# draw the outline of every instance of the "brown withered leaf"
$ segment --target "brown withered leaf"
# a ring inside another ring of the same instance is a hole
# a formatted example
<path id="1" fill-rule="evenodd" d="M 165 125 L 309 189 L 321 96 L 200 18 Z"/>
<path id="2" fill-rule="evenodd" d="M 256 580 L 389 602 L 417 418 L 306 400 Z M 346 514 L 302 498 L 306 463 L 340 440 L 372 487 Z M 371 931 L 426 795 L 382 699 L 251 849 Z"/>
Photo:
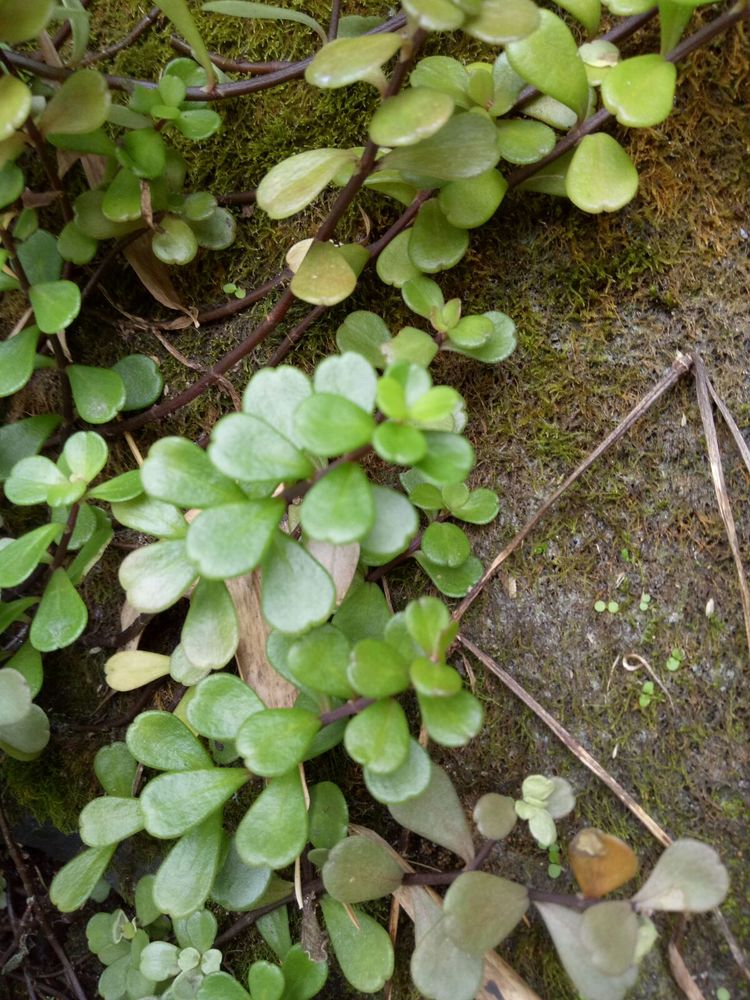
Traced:
<path id="1" fill-rule="evenodd" d="M 170 309 L 183 313 L 187 319 L 186 325 L 191 325 L 195 317 L 180 300 L 172 282 L 167 266 L 156 258 L 151 248 L 151 233 L 145 233 L 124 249 L 124 255 L 142 283 L 156 301 Z"/>
<path id="2" fill-rule="evenodd" d="M 265 652 L 269 628 L 263 616 L 260 601 L 260 574 L 256 571 L 250 574 L 226 581 L 236 608 L 239 626 L 239 643 L 236 655 L 240 676 L 257 694 L 268 708 L 292 707 L 297 694 L 296 688 L 281 676 L 267 660 Z"/>
<path id="3" fill-rule="evenodd" d="M 337 606 L 342 602 L 348 591 L 355 574 L 359 560 L 360 548 L 357 543 L 342 545 L 334 545 L 330 543 L 310 539 L 305 544 L 310 553 L 330 575 L 335 585 Z"/>
<path id="4" fill-rule="evenodd" d="M 638 859 L 630 847 L 622 840 L 595 828 L 584 828 L 574 837 L 568 848 L 568 855 L 572 871 L 585 897 L 590 898 L 599 898 L 616 889 L 634 877 L 638 870 Z"/>

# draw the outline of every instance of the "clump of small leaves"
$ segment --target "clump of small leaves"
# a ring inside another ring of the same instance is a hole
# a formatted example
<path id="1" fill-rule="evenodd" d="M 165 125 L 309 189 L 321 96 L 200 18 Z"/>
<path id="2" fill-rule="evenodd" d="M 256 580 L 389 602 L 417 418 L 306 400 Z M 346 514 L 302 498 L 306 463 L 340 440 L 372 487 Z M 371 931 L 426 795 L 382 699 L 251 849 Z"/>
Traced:
<path id="1" fill-rule="evenodd" d="M 620 606 L 618 602 L 614 600 L 605 601 L 600 599 L 595 602 L 594 607 L 595 612 L 600 613 L 607 612 L 611 614 L 615 614 L 619 612 Z"/>
<path id="2" fill-rule="evenodd" d="M 549 778 L 542 775 L 531 775 L 525 779 L 522 785 L 522 798 L 515 803 L 515 810 L 519 818 L 528 821 L 530 832 L 541 848 L 548 848 L 557 841 L 557 832 L 554 821 L 567 815 L 574 808 L 575 800 L 571 786 L 565 779 L 558 777 Z"/>
<path id="3" fill-rule="evenodd" d="M 650 609 L 652 601 L 652 596 L 646 592 L 642 592 L 639 603 L 639 610 L 646 611 Z"/>
<path id="4" fill-rule="evenodd" d="M 669 656 L 666 661 L 665 666 L 667 670 L 674 673 L 678 671 L 682 665 L 685 659 L 685 651 L 678 647 L 673 647 Z"/>

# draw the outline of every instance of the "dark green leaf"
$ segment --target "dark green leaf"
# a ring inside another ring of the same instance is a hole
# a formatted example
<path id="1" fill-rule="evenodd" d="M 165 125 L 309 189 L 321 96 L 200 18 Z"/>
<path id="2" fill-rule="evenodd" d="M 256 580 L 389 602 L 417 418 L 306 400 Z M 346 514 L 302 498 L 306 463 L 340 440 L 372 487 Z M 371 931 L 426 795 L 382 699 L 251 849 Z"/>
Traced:
<path id="1" fill-rule="evenodd" d="M 31 626 L 30 637 L 33 647 L 42 652 L 48 652 L 67 647 L 80 636 L 87 624 L 88 616 L 86 606 L 70 581 L 65 571 L 59 567 L 52 575 L 46 587 Z"/>
<path id="2" fill-rule="evenodd" d="M 162 774 L 148 782 L 140 797 L 145 828 L 154 837 L 169 839 L 180 836 L 200 823 L 222 806 L 250 778 L 244 768 L 212 768 L 205 770 L 193 770 Z"/>
<path id="3" fill-rule="evenodd" d="M 271 879 L 271 869 L 267 867 L 249 867 L 239 858 L 233 838 L 230 844 L 226 857 L 211 890 L 211 899 L 225 909 L 234 912 L 243 912 L 253 908 L 268 887 Z"/>
<path id="4" fill-rule="evenodd" d="M 66 79 L 50 100 L 37 123 L 43 135 L 50 133 L 65 134 L 76 134 L 92 132 L 104 124 L 111 104 L 111 97 L 107 82 L 103 75 L 92 69 L 84 69 L 77 71 Z"/>
<path id="5" fill-rule="evenodd" d="M 346 837 L 348 829 L 348 809 L 345 797 L 338 785 L 328 781 L 316 783 L 310 788 L 309 833 L 310 841 L 315 848 L 329 850 Z"/>
<path id="6" fill-rule="evenodd" d="M 153 892 L 154 900 L 160 911 L 168 914 L 173 918 L 184 917 L 201 907 L 207 898 L 217 872 L 223 841 L 221 815 L 218 811 L 210 815 L 199 825 L 181 837 L 171 849 L 157 872 Z"/>
<path id="7" fill-rule="evenodd" d="M 339 841 L 330 851 L 322 870 L 322 878 L 325 890 L 339 902 L 350 904 L 380 898 L 394 892 L 402 883 L 403 871 L 399 864 L 385 848 L 363 836 L 352 836 Z"/>
<path id="8" fill-rule="evenodd" d="M 283 776 L 271 779 L 266 788 L 257 798 L 239 825 L 236 836 L 236 846 L 240 858 L 250 866 L 267 866 L 276 869 L 282 868 L 294 861 L 304 848 L 308 834 L 308 822 L 304 795 L 299 770 L 295 768 Z"/>
<path id="9" fill-rule="evenodd" d="M 470 829 L 463 809 L 450 778 L 442 768 L 433 763 L 429 782 L 423 791 L 407 800 L 389 805 L 389 811 L 400 825 L 452 851 L 470 863 L 475 855 Z"/>
<path id="10" fill-rule="evenodd" d="M 141 471 L 141 476 L 145 490 L 153 497 L 184 507 L 206 507 L 247 500 L 244 493 L 229 479 L 218 471 L 203 449 L 191 442 L 179 437 L 167 437 L 159 440 L 152 446 Z"/>
<path id="11" fill-rule="evenodd" d="M 439 180 L 453 180 L 479 175 L 494 167 L 498 161 L 495 125 L 487 118 L 465 113 L 454 116 L 435 134 L 415 145 L 394 150 L 378 162 L 385 167 L 397 169 L 408 178 L 410 174 L 435 178 Z M 462 155 L 456 155 L 459 149 Z"/>
<path id="12" fill-rule="evenodd" d="M 108 796 L 123 798 L 132 797 L 134 783 L 138 767 L 138 763 L 124 742 L 119 741 L 100 748 L 94 759 L 94 768 L 97 778 Z"/>
<path id="13" fill-rule="evenodd" d="M 320 479 L 305 496 L 300 512 L 302 526 L 307 535 L 313 538 L 339 545 L 357 541 L 367 534 L 374 522 L 375 510 L 371 486 L 361 467 L 354 463 L 344 463 Z"/>
<path id="14" fill-rule="evenodd" d="M 324 895 L 320 903 L 330 940 L 337 960 L 345 977 L 355 989 L 368 994 L 378 992 L 392 975 L 394 967 L 393 947 L 385 929 L 366 913 L 354 907 L 349 911 L 330 896 Z M 357 922 L 355 926 L 350 917 L 350 912 L 354 912 Z"/>
<path id="15" fill-rule="evenodd" d="M 54 334 L 66 328 L 78 315 L 81 303 L 79 287 L 68 279 L 41 283 L 33 286 L 29 289 L 29 299 L 33 308 L 37 326 L 43 333 Z"/>
<path id="16" fill-rule="evenodd" d="M 528 892 L 525 887 L 485 872 L 476 871 L 463 874 L 449 887 L 444 904 L 444 930 L 458 948 L 472 955 L 481 956 L 487 951 L 494 948 L 509 935 L 525 914 L 529 904 Z"/>
<path id="17" fill-rule="evenodd" d="M 332 625 L 324 625 L 309 632 L 290 647 L 287 658 L 288 670 L 293 680 L 306 688 L 336 697 L 347 699 L 352 696 L 353 690 L 347 678 L 347 666 L 349 661 L 350 645 L 342 631 Z"/>
<path id="18" fill-rule="evenodd" d="M 141 409 L 151 406 L 160 397 L 163 387 L 163 380 L 157 365 L 151 357 L 139 354 L 133 354 L 123 358 L 114 365 L 112 370 L 119 375 L 125 385 L 126 397 L 122 409 L 127 411 Z"/>
<path id="19" fill-rule="evenodd" d="M 464 256 L 468 247 L 468 236 L 466 230 L 455 227 L 447 220 L 436 200 L 432 199 L 422 205 L 412 229 L 408 252 L 412 261 L 421 272 L 434 273 L 451 268 Z"/>
<path id="20" fill-rule="evenodd" d="M 278 777 L 288 772 L 303 760 L 313 738 L 320 728 L 320 722 L 316 715 L 301 708 L 264 709 L 253 714 L 241 725 L 236 738 L 237 749 L 243 756 L 246 767 L 256 774 L 266 777 Z"/>
<path id="21" fill-rule="evenodd" d="M 415 740 L 409 739 L 409 755 L 401 766 L 387 774 L 379 774 L 366 767 L 363 772 L 366 786 L 371 795 L 379 802 L 389 805 L 395 805 L 416 797 L 426 789 L 430 781 L 432 765 L 429 756 Z"/>
<path id="22" fill-rule="evenodd" d="M 344 742 L 347 751 L 352 758 L 376 773 L 386 774 L 393 771 L 404 763 L 409 753 L 409 731 L 407 719 L 399 703 L 392 699 L 387 699 L 371 705 L 351 720 L 346 727 Z"/>

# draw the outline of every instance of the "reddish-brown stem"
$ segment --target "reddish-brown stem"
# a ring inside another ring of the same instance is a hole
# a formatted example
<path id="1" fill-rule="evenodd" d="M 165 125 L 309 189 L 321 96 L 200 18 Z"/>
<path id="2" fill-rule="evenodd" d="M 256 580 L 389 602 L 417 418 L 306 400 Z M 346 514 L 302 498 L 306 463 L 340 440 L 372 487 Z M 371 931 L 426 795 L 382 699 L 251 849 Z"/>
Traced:
<path id="1" fill-rule="evenodd" d="M 144 17 L 140 19 L 126 35 L 119 41 L 98 52 L 86 54 L 80 61 L 80 66 L 84 67 L 99 61 L 110 58 L 131 45 L 157 22 L 161 16 L 161 9 L 157 6 L 151 9 Z"/>
<path id="2" fill-rule="evenodd" d="M 239 192 L 234 192 L 223 195 L 216 196 L 219 204 L 226 206 L 232 206 L 254 204 L 256 200 L 256 191 L 254 190 Z"/>
<path id="3" fill-rule="evenodd" d="M 346 718 L 359 713 L 374 703 L 375 699 L 371 698 L 361 697 L 362 698 L 347 702 L 337 708 L 324 713 L 320 714 L 319 719 L 323 725 L 328 725 L 341 719 Z"/>
<path id="4" fill-rule="evenodd" d="M 209 57 L 212 63 L 224 71 L 252 75 L 260 75 L 267 74 L 288 68 L 294 64 L 288 61 L 251 62 L 252 61 L 235 60 L 222 56 L 217 53 L 210 52 Z M 177 35 L 171 35 L 170 40 L 171 46 L 177 51 L 186 55 L 192 55 L 192 47 Z"/>
<path id="5" fill-rule="evenodd" d="M 63 534 L 56 548 L 52 562 L 49 567 L 48 576 L 51 577 L 57 569 L 61 567 L 67 553 L 77 520 L 81 504 L 77 502 L 72 505 L 65 527 Z"/>
<path id="6" fill-rule="evenodd" d="M 341 0 L 332 0 L 332 5 L 331 16 L 327 33 L 327 37 L 329 41 L 335 39 L 337 35 L 341 10 Z"/>
<path id="7" fill-rule="evenodd" d="M 263 298 L 291 276 L 291 271 L 284 270 L 240 299 L 231 299 L 226 302 L 206 307 L 198 313 L 197 322 L 202 325 L 223 320 L 243 311 Z"/>

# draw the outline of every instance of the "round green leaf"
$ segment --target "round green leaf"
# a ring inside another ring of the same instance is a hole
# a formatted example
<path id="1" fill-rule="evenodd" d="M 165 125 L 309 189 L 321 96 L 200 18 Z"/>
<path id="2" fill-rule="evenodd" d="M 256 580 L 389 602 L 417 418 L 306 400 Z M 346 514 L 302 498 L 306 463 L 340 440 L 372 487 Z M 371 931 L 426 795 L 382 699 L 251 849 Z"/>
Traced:
<path id="1" fill-rule="evenodd" d="M 276 869 L 285 867 L 296 859 L 304 848 L 308 835 L 308 819 L 299 770 L 295 768 L 288 773 L 271 780 L 255 801 L 239 825 L 236 835 L 236 848 L 241 859 L 250 866 L 266 866 Z"/>
<path id="2" fill-rule="evenodd" d="M 485 793 L 477 802 L 474 808 L 473 817 L 479 831 L 487 839 L 503 839 L 513 830 L 517 817 L 514 806 L 514 801 L 511 797 L 501 795 L 497 793 Z"/>
<path id="3" fill-rule="evenodd" d="M 410 679 L 416 691 L 421 695 L 438 698 L 448 698 L 457 694 L 462 688 L 462 680 L 456 670 L 444 663 L 437 663 L 425 658 L 417 658 L 411 663 L 410 672 Z"/>
<path id="4" fill-rule="evenodd" d="M 17 77 L 8 74 L 0 78 L 0 142 L 9 138 L 18 129 L 22 127 L 30 111 L 32 95 L 28 87 Z"/>
<path id="5" fill-rule="evenodd" d="M 441 189 L 438 196 L 438 202 L 443 213 L 450 224 L 456 227 L 469 229 L 481 226 L 493 216 L 502 201 L 507 189 L 505 178 L 496 170 L 489 170 L 474 177 L 450 182 Z"/>
<path id="6" fill-rule="evenodd" d="M 175 216 L 166 216 L 159 224 L 159 229 L 152 239 L 151 244 L 153 251 L 157 258 L 167 264 L 183 265 L 191 261 L 197 253 L 198 243 L 192 228 L 183 220 Z"/>
<path id="7" fill-rule="evenodd" d="M 447 93 L 421 87 L 410 89 L 395 97 L 387 99 L 378 108 L 370 123 L 369 132 L 371 140 L 380 146 L 395 147 L 412 145 L 435 133 L 446 123 L 453 113 L 454 101 Z"/>
<path id="8" fill-rule="evenodd" d="M 131 552 L 120 566 L 119 579 L 128 596 L 128 600 L 136 610 L 154 612 L 162 611 L 174 604 L 190 587 L 198 574 L 195 565 L 187 558 L 184 540 L 158 542 Z"/>
<path id="9" fill-rule="evenodd" d="M 425 788 L 416 795 L 389 805 L 389 811 L 400 825 L 452 851 L 470 863 L 474 856 L 474 848 L 470 830 L 463 808 L 452 783 L 446 772 L 437 765 L 432 764 L 428 783 Z"/>
<path id="10" fill-rule="evenodd" d="M 377 454 L 385 460 L 395 464 L 409 466 L 419 461 L 425 455 L 427 447 L 423 434 L 418 429 L 390 421 L 386 421 L 377 427 L 373 436 L 373 447 Z"/>
<path id="11" fill-rule="evenodd" d="M 418 530 L 419 523 L 416 511 L 408 499 L 400 493 L 381 486 L 372 486 L 376 512 L 374 525 L 361 542 L 363 560 L 369 565 L 381 565 L 405 549 Z"/>
<path id="12" fill-rule="evenodd" d="M 275 777 L 285 774 L 297 765 L 304 757 L 321 724 L 317 716 L 301 708 L 265 709 L 253 714 L 240 727 L 236 740 L 237 748 L 249 770 L 265 777 Z"/>
<path id="13" fill-rule="evenodd" d="M 237 485 L 219 471 L 204 450 L 194 443 L 180 437 L 166 437 L 157 441 L 151 448 L 141 471 L 143 486 L 149 496 L 187 508 L 194 507 L 201 508 L 247 500 Z"/>
<path id="14" fill-rule="evenodd" d="M 270 170 L 262 179 L 256 193 L 257 204 L 272 218 L 277 219 L 289 217 L 306 207 L 330 182 L 343 166 L 355 160 L 357 154 L 351 150 L 330 149 L 326 148 L 307 151 L 285 159 Z"/>
<path id="15" fill-rule="evenodd" d="M 295 415 L 296 435 L 306 449 L 321 457 L 333 457 L 358 448 L 370 442 L 375 425 L 373 418 L 358 406 L 343 396 L 327 392 L 314 394 L 303 401 L 297 409 Z"/>
<path id="16" fill-rule="evenodd" d="M 436 920 L 419 939 L 411 958 L 410 969 L 413 982 L 422 995 L 438 1000 L 472 1000 L 481 986 L 484 962 L 482 957 L 469 954 L 455 945 L 446 930 L 446 918 L 437 916 Z"/>
<path id="17" fill-rule="evenodd" d="M 567 195 L 576 206 L 584 211 L 595 214 L 616 211 L 633 199 L 638 189 L 638 174 L 627 153 L 613 137 L 604 132 L 584 137 L 576 149 L 567 172 L 565 183 Z"/>
<path id="18" fill-rule="evenodd" d="M 442 745 L 452 747 L 464 746 L 480 731 L 483 719 L 483 710 L 481 704 L 472 694 L 464 690 L 450 697 L 430 697 L 419 694 L 419 703 L 423 721 L 431 738 Z"/>
<path id="19" fill-rule="evenodd" d="M 29 685 L 21 673 L 14 669 L 3 668 L 0 673 L 0 726 L 6 726 L 22 719 L 28 712 L 31 706 L 31 697 Z"/>
<path id="20" fill-rule="evenodd" d="M 63 913 L 71 912 L 79 908 L 87 901 L 107 867 L 114 851 L 116 844 L 104 847 L 90 848 L 84 851 L 69 862 L 55 875 L 50 887 L 50 901 Z"/>
<path id="21" fill-rule="evenodd" d="M 341 352 L 355 352 L 361 355 L 375 367 L 384 368 L 384 358 L 380 347 L 390 339 L 390 333 L 387 326 L 381 318 L 375 314 L 364 310 L 359 310 L 349 314 L 337 331 L 336 336 L 337 346 Z M 391 246 L 403 236 L 409 236 L 401 233 L 390 245 Z M 382 259 L 382 253 L 378 260 Z"/>
<path id="22" fill-rule="evenodd" d="M 0 549 L 0 588 L 16 587 L 26 579 L 34 570 L 52 542 L 57 541 L 62 533 L 62 526 L 58 524 L 46 524 L 19 537 Z"/>
<path id="23" fill-rule="evenodd" d="M 321 873 L 325 890 L 335 899 L 343 903 L 351 904 L 379 898 L 390 894 L 399 887 L 403 879 L 403 869 L 385 847 L 363 836 L 348 837 L 338 842 L 330 851 Z"/>
<path id="24" fill-rule="evenodd" d="M 138 767 L 138 763 L 128 749 L 126 744 L 121 741 L 101 747 L 94 758 L 94 768 L 97 778 L 108 796 L 119 798 L 132 798 L 132 791 Z"/>
<path id="25" fill-rule="evenodd" d="M 21 389 L 31 377 L 34 367 L 35 353 L 40 334 L 38 327 L 30 325 L 14 336 L 0 342 L 0 397 L 9 396 Z"/>
<path id="26" fill-rule="evenodd" d="M 357 276 L 339 247 L 327 242 L 315 242 L 309 249 L 292 279 L 290 287 L 295 296 L 303 301 L 317 305 L 330 306 L 342 301 L 352 293 L 356 286 Z"/>
<path id="27" fill-rule="evenodd" d="M 200 824 L 180 838 L 172 848 L 156 874 L 153 891 L 154 901 L 160 912 L 167 913 L 173 918 L 184 917 L 201 907 L 207 897 L 215 878 L 224 842 L 221 813 L 216 810 Z"/>
<path id="28" fill-rule="evenodd" d="M 123 168 L 117 173 L 105 192 L 101 207 L 104 215 L 107 219 L 117 223 L 140 219 L 142 213 L 141 202 L 141 185 L 139 180 L 131 170 Z"/>
<path id="29" fill-rule="evenodd" d="M 347 836 L 349 815 L 346 799 L 338 785 L 328 781 L 316 783 L 310 788 L 309 831 L 310 842 L 318 849 L 330 849 Z"/>
<path id="30" fill-rule="evenodd" d="M 481 956 L 487 951 L 494 948 L 509 935 L 524 915 L 529 905 L 528 892 L 524 886 L 485 872 L 476 871 L 463 874 L 449 887 L 444 904 L 444 922 L 445 932 L 460 949 L 472 955 Z"/>
<path id="31" fill-rule="evenodd" d="M 82 841 L 89 847 L 104 847 L 118 843 L 143 829 L 143 819 L 140 802 L 136 799 L 130 797 L 122 798 L 107 796 L 93 799 L 85 806 L 80 815 L 80 833 Z"/>
<path id="32" fill-rule="evenodd" d="M 239 640 L 239 628 L 234 602 L 223 580 L 200 579 L 191 596 L 190 607 L 181 631 L 181 644 L 184 654 L 192 664 L 200 669 L 218 669 L 226 665 L 235 654 Z"/>
<path id="33" fill-rule="evenodd" d="M 425 431 L 424 435 L 427 443 L 427 455 L 414 466 L 430 480 L 441 485 L 463 482 L 474 464 L 474 451 L 468 441 L 459 435 L 445 432 L 433 431 Z"/>
<path id="34" fill-rule="evenodd" d="M 166 147 L 162 136 L 152 128 L 142 128 L 126 132 L 122 139 L 118 154 L 118 158 L 122 164 L 130 169 L 138 177 L 153 179 L 159 177 L 164 172 L 166 165 Z M 175 76 L 164 79 L 176 80 Z"/>
<path id="35" fill-rule="evenodd" d="M 539 10 L 531 0 L 483 0 L 476 16 L 469 19 L 464 29 L 467 34 L 491 45 L 503 45 L 529 35 L 539 26 Z"/>
<path id="36" fill-rule="evenodd" d="M 316 393 L 331 393 L 345 397 L 367 412 L 372 412 L 375 403 L 377 379 L 377 375 L 373 367 L 357 352 L 346 352 L 339 355 L 333 355 L 326 358 L 317 366 L 314 378 L 314 388 Z"/>
<path id="37" fill-rule="evenodd" d="M 639 920 L 629 900 L 610 900 L 598 904 L 585 911 L 582 917 L 580 927 L 581 944 L 588 954 L 588 960 L 603 973 L 616 976 L 623 974 L 636 963 L 636 954 L 639 932 Z"/>
<path id="38" fill-rule="evenodd" d="M 5 0 L 0 6 L 0 36 L 5 44 L 13 44 L 33 39 L 44 29 L 52 14 L 54 5 L 53 0 Z"/>
<path id="39" fill-rule="evenodd" d="M 4 208 L 17 200 L 22 195 L 25 185 L 25 177 L 20 168 L 14 162 L 7 162 L 0 167 L 0 208 Z M 7 287 L 18 288 L 17 282 Z M 3 275 L 2 277 L 12 281 L 9 276 Z"/>
<path id="40" fill-rule="evenodd" d="M 227 674 L 218 674 L 207 678 L 198 684 L 187 708 L 187 717 L 190 724 L 197 732 L 212 739 L 222 741 L 234 740 L 241 725 L 253 714 L 262 710 L 264 705 L 251 688 L 237 677 Z"/>
<path id="41" fill-rule="evenodd" d="M 29 298 L 33 308 L 37 325 L 42 332 L 50 334 L 56 333 L 64 329 L 79 315 L 81 301 L 79 288 L 75 283 L 67 280 L 58 280 L 36 284 L 29 289 Z"/>
<path id="42" fill-rule="evenodd" d="M 87 624 L 88 614 L 86 606 L 63 569 L 59 567 L 52 575 L 46 587 L 32 623 L 30 634 L 31 642 L 34 648 L 42 652 L 50 652 L 68 646 L 80 636 Z"/>
<path id="43" fill-rule="evenodd" d="M 212 762 L 210 756 L 201 744 L 184 724 L 173 713 L 158 711 L 148 711 L 140 714 L 129 727 L 126 734 L 126 744 L 131 755 L 138 761 L 148 767 L 160 770 L 177 771 L 189 771 L 209 768 Z"/>
<path id="44" fill-rule="evenodd" d="M 246 482 L 292 481 L 307 478 L 314 470 L 308 458 L 273 426 L 264 419 L 248 413 L 233 413 L 224 417 L 215 425 L 208 454 L 212 463 L 225 474 Z M 309 401 L 304 400 L 297 412 Z"/>
<path id="45" fill-rule="evenodd" d="M 283 512 L 283 504 L 278 500 L 269 499 L 222 505 L 202 511 L 190 525 L 187 535 L 187 554 L 196 564 L 202 576 L 215 580 L 222 580 L 242 575 L 256 568 L 266 553 L 275 529 Z"/>
<path id="46" fill-rule="evenodd" d="M 297 444 L 294 423 L 294 413 L 298 405 L 313 392 L 309 377 L 294 367 L 282 365 L 276 368 L 262 368 L 252 376 L 243 393 L 242 407 L 244 412 L 260 418 L 273 427 L 291 442 Z"/>
<path id="47" fill-rule="evenodd" d="M 487 118 L 474 114 L 460 114 L 453 117 L 436 133 L 413 146 L 399 148 L 386 155 L 379 163 L 385 167 L 398 169 L 408 179 L 411 174 L 442 180 L 454 180 L 479 175 L 494 167 L 500 158 L 497 148 L 495 125 Z"/>
<path id="48" fill-rule="evenodd" d="M 491 334 L 484 343 L 477 347 L 469 347 L 461 345 L 453 341 L 454 331 L 449 331 L 449 341 L 445 349 L 453 350 L 479 361 L 490 364 L 505 360 L 515 349 L 517 343 L 515 323 L 506 314 L 496 311 L 491 311 L 483 314 L 483 318 L 489 319 L 493 327 Z M 460 339 L 466 331 L 464 327 L 457 335 Z"/>
<path id="49" fill-rule="evenodd" d="M 347 699 L 353 695 L 352 688 L 347 678 L 347 668 L 350 652 L 350 645 L 345 635 L 337 628 L 331 625 L 324 625 L 309 632 L 290 646 L 287 657 L 288 671 L 293 681 L 304 687 L 336 697 Z"/>
<path id="50" fill-rule="evenodd" d="M 405 0 L 403 7 L 420 27 L 428 31 L 451 31 L 462 26 L 465 16 L 459 5 L 446 0 Z"/>
<path id="51" fill-rule="evenodd" d="M 386 698 L 406 690 L 409 685 L 409 665 L 392 645 L 381 640 L 373 639 L 365 639 L 355 645 L 347 672 L 350 683 L 359 694 L 373 698 Z"/>
<path id="52" fill-rule="evenodd" d="M 78 265 L 88 264 L 96 254 L 98 247 L 97 241 L 80 230 L 75 221 L 71 221 L 65 225 L 60 233 L 57 243 L 58 252 L 63 259 Z"/>
<path id="53" fill-rule="evenodd" d="M 82 365 L 71 365 L 66 369 L 74 402 L 80 416 L 89 423 L 102 424 L 111 420 L 123 407 L 126 401 L 126 387 L 120 375 L 114 370 Z"/>
<path id="54" fill-rule="evenodd" d="M 230 912 L 243 912 L 252 908 L 264 893 L 271 879 L 271 869 L 267 867 L 249 867 L 239 858 L 233 837 L 226 858 L 211 889 L 211 899 Z"/>
<path id="55" fill-rule="evenodd" d="M 588 82 L 583 62 L 578 53 L 578 46 L 570 30 L 562 19 L 549 10 L 541 9 L 539 13 L 539 26 L 532 32 L 519 40 L 509 43 L 505 50 L 511 67 L 528 83 L 574 110 L 580 120 L 584 117 L 588 104 Z"/>
<path id="56" fill-rule="evenodd" d="M 427 527 L 423 535 L 421 546 L 423 553 L 433 562 L 443 566 L 456 567 L 464 563 L 470 554 L 470 545 L 467 537 L 463 531 L 455 525 L 444 523 L 433 523 Z"/>
<path id="57" fill-rule="evenodd" d="M 616 118 L 620 124 L 631 127 L 649 127 L 659 124 L 667 118 L 672 110 L 676 83 L 676 67 L 657 54 L 649 54 L 624 60 L 611 69 L 602 82 L 601 91 L 603 104 Z"/>
<path id="58" fill-rule="evenodd" d="M 556 141 L 556 135 L 550 127 L 538 121 L 530 121 L 526 119 L 512 119 L 498 122 L 498 147 L 503 158 L 512 164 L 530 164 L 538 161 L 553 149 Z"/>
<path id="59" fill-rule="evenodd" d="M 381 66 L 399 50 L 402 44 L 402 39 L 399 34 L 385 33 L 354 38 L 335 39 L 319 50 L 305 70 L 305 79 L 309 83 L 320 88 L 339 88 L 361 80 L 378 84 L 382 77 Z"/>
<path id="60" fill-rule="evenodd" d="M 176 540 L 184 537 L 188 529 L 183 513 L 179 508 L 161 501 L 152 499 L 141 493 L 129 501 L 112 503 L 112 513 L 119 522 L 134 530 L 157 537 Z"/>
<path id="61" fill-rule="evenodd" d="M 200 246 L 213 250 L 222 250 L 227 248 L 233 243 L 236 236 L 236 223 L 231 213 L 225 209 L 217 207 L 207 218 L 190 221 L 190 225 Z"/>
<path id="62" fill-rule="evenodd" d="M 111 102 L 111 97 L 107 81 L 103 75 L 92 69 L 83 69 L 77 71 L 65 80 L 48 103 L 37 123 L 42 134 L 76 134 L 92 132 L 105 123 Z"/>
<path id="63" fill-rule="evenodd" d="M 156 363 L 151 357 L 139 354 L 133 354 L 120 359 L 112 368 L 121 378 L 125 386 L 126 396 L 122 409 L 127 411 L 141 409 L 151 406 L 160 397 L 163 387 L 163 380 Z"/>
<path id="64" fill-rule="evenodd" d="M 466 229 L 458 228 L 449 223 L 436 200 L 432 199 L 422 205 L 412 228 L 408 251 L 413 264 L 423 272 L 434 273 L 451 268 L 463 257 L 467 250 L 469 241 Z"/>
<path id="65" fill-rule="evenodd" d="M 140 797 L 145 828 L 154 837 L 168 839 L 177 837 L 196 826 L 221 807 L 250 778 L 244 768 L 214 768 L 210 769 L 162 774 L 148 782 Z"/>
<path id="66" fill-rule="evenodd" d="M 262 608 L 266 620 L 279 631 L 292 634 L 304 631 L 325 621 L 334 609 L 336 595 L 335 588 L 330 576 L 316 560 L 297 542 L 281 531 L 277 531 L 272 540 L 271 547 L 263 564 Z"/>
<path id="67" fill-rule="evenodd" d="M 307 535 L 315 539 L 340 545 L 359 540 L 367 534 L 374 522 L 375 510 L 371 487 L 366 475 L 360 466 L 354 463 L 343 463 L 321 478 L 305 496 L 300 511 L 300 518 L 303 529 Z"/>
<path id="68" fill-rule="evenodd" d="M 414 739 L 409 740 L 409 755 L 401 766 L 386 774 L 379 774 L 365 766 L 363 773 L 367 789 L 376 800 L 387 805 L 397 805 L 421 794 L 429 784 L 432 766 L 428 755 Z"/>
<path id="69" fill-rule="evenodd" d="M 405 714 L 398 702 L 389 698 L 369 706 L 351 720 L 347 725 L 344 737 L 344 744 L 349 755 L 359 763 L 366 766 L 375 773 L 389 773 L 402 765 L 409 754 L 409 729 Z"/>
<path id="70" fill-rule="evenodd" d="M 408 281 L 419 276 L 420 272 L 409 256 L 408 249 L 411 236 L 410 232 L 406 230 L 395 237 L 377 257 L 376 268 L 379 278 L 386 284 L 400 288 Z M 379 352 L 376 364 L 382 368 L 382 356 Z M 386 343 L 389 338 L 389 334 L 381 337 L 381 342 Z M 385 333 L 389 333 L 384 323 Z M 355 316 L 360 314 L 354 313 L 350 316 Z M 340 349 L 344 349 L 340 343 Z M 345 324 L 340 330 L 344 329 Z M 357 349 L 353 347 L 348 349 Z"/>
<path id="71" fill-rule="evenodd" d="M 365 993 L 377 993 L 393 974 L 394 964 L 393 948 L 387 931 L 371 917 L 355 907 L 349 910 L 330 896 L 324 895 L 320 902 L 332 948 L 344 976 L 355 989 Z M 349 915 L 352 911 L 356 916 L 356 926 Z"/>

